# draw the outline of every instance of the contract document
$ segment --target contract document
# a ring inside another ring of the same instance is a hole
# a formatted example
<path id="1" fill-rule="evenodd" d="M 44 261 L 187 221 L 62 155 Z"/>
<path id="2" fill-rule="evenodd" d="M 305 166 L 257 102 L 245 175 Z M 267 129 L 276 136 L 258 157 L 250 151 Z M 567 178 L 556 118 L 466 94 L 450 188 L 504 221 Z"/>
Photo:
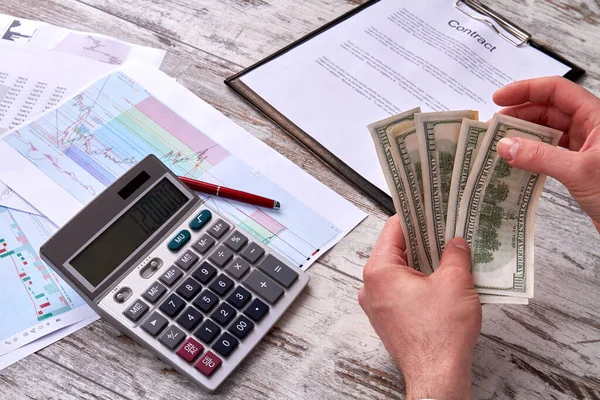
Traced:
<path id="1" fill-rule="evenodd" d="M 366 126 L 371 123 L 419 106 L 423 112 L 456 109 L 479 109 L 482 121 L 488 119 L 499 109 L 492 101 L 494 91 L 514 81 L 531 78 L 566 74 L 570 67 L 530 46 L 517 47 L 507 42 L 492 29 L 455 8 L 455 2 L 448 0 L 411 1 L 381 0 L 349 18 L 275 58 L 241 75 L 239 80 L 265 102 L 318 142 L 356 172 L 385 193 L 389 193 L 372 140 Z"/>

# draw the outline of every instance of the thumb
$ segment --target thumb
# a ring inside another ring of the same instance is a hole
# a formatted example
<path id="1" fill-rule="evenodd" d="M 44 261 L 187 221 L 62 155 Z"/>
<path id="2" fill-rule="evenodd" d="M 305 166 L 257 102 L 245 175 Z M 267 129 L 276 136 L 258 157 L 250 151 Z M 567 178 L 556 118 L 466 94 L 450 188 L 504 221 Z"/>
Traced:
<path id="1" fill-rule="evenodd" d="M 452 276 L 453 278 L 460 277 L 461 284 L 470 289 L 474 288 L 472 277 L 470 273 L 471 267 L 471 258 L 468 244 L 464 238 L 454 238 L 446 244 L 442 257 L 440 261 L 440 265 L 436 270 L 432 276 L 440 276 L 440 279 L 445 280 L 448 278 L 448 274 Z"/>
<path id="2" fill-rule="evenodd" d="M 544 174 L 553 177 L 568 187 L 567 183 L 571 183 L 573 176 L 573 167 L 578 161 L 580 154 L 553 146 L 549 144 L 520 138 L 503 138 L 498 143 L 497 148 L 498 154 L 508 162 L 511 166 L 532 172 Z"/>

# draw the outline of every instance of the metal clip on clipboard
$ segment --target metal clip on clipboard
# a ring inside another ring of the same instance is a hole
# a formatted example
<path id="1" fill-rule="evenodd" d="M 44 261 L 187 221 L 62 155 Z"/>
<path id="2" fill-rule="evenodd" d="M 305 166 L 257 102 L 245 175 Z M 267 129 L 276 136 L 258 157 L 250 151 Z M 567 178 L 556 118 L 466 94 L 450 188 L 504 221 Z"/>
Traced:
<path id="1" fill-rule="evenodd" d="M 490 8 L 486 6 L 477 0 L 457 0 L 455 4 L 456 8 L 468 16 L 489 26 L 500 36 L 505 40 L 516 47 L 520 47 L 529 43 L 532 35 Z M 513 38 L 503 33 L 495 24 L 499 24 L 500 28 L 514 36 Z M 474 14 L 463 7 L 465 6 L 478 13 L 486 17 Z"/>

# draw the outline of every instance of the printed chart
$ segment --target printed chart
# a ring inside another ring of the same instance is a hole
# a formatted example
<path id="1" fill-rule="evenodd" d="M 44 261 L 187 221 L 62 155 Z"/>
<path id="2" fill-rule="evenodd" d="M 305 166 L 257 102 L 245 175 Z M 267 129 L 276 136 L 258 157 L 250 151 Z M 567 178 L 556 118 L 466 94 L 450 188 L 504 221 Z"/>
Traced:
<path id="1" fill-rule="evenodd" d="M 37 251 L 42 243 L 54 232 L 55 228 L 46 218 L 0 207 L 0 279 L 3 289 L 0 293 L 0 314 L 7 323 L 0 324 L 0 349 L 14 341 L 13 347 L 20 345 L 27 340 L 29 336 L 35 336 L 37 330 L 49 330 L 49 327 L 61 322 L 59 316 L 84 304 L 83 300 L 53 271 L 46 266 L 39 257 Z"/>
<path id="2" fill-rule="evenodd" d="M 131 45 L 108 38 L 77 33 L 69 33 L 55 48 L 54 50 L 93 59 L 99 61 L 115 65 L 122 65 L 128 57 L 131 50 Z"/>
<path id="3" fill-rule="evenodd" d="M 301 266 L 341 232 L 339 228 L 258 172 L 254 170 L 168 108 L 122 72 L 116 72 L 99 81 L 54 111 L 7 136 L 4 140 L 72 196 L 85 204 L 109 184 L 148 154 L 154 154 L 176 174 L 256 193 L 279 200 L 285 206 L 285 211 L 267 210 L 219 198 L 209 198 L 210 205 L 242 226 L 250 235 L 283 255 L 293 264 Z"/>

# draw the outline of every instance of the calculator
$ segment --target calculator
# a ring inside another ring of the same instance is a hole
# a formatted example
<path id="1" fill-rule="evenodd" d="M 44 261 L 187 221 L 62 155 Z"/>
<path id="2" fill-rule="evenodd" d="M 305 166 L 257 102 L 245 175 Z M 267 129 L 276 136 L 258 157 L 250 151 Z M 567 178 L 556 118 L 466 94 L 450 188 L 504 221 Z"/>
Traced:
<path id="1" fill-rule="evenodd" d="M 307 274 L 253 236 L 249 227 L 245 229 L 210 207 L 183 183 L 155 156 L 150 154 L 102 192 L 41 246 L 40 252 L 42 259 L 73 287 L 98 314 L 177 370 L 209 391 L 215 390 L 261 340 L 304 289 L 309 279 Z"/>

